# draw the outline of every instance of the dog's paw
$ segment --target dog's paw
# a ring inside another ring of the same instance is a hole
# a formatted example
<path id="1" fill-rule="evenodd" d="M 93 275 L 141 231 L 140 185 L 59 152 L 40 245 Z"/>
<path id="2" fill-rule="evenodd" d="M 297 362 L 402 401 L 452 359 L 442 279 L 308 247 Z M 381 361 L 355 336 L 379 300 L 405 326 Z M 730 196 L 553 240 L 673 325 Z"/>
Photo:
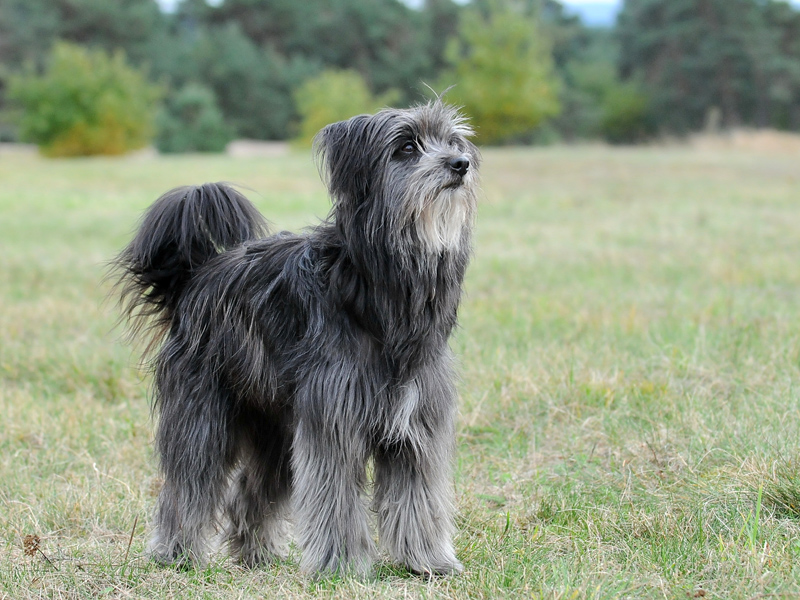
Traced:
<path id="1" fill-rule="evenodd" d="M 373 574 L 373 562 L 371 557 L 366 556 L 356 559 L 351 559 L 347 560 L 334 558 L 323 564 L 310 564 L 307 562 L 301 562 L 301 571 L 318 581 L 333 578 L 345 578 L 350 577 L 362 580 L 367 580 L 371 578 Z"/>
<path id="2" fill-rule="evenodd" d="M 429 561 L 429 564 L 423 565 L 418 565 L 406 564 L 406 567 L 413 573 L 429 579 L 436 577 L 442 577 L 450 575 L 455 575 L 463 572 L 464 568 L 463 564 L 455 558 L 436 561 Z"/>
<path id="3" fill-rule="evenodd" d="M 175 548 L 170 551 L 166 551 L 161 549 L 151 549 L 149 553 L 150 559 L 161 567 L 170 567 L 179 571 L 188 571 L 198 566 L 199 562 L 190 553 L 179 548 Z"/>
<path id="4" fill-rule="evenodd" d="M 190 546 L 172 537 L 163 535 L 161 531 L 157 529 L 153 533 L 147 547 L 146 553 L 152 561 L 161 566 L 183 571 L 205 566 L 208 559 L 205 543 L 196 543 Z"/>
<path id="5" fill-rule="evenodd" d="M 288 549 L 285 547 L 276 548 L 261 546 L 242 547 L 239 551 L 231 551 L 232 557 L 241 565 L 246 568 L 254 568 L 271 564 L 286 559 L 288 555 Z"/>

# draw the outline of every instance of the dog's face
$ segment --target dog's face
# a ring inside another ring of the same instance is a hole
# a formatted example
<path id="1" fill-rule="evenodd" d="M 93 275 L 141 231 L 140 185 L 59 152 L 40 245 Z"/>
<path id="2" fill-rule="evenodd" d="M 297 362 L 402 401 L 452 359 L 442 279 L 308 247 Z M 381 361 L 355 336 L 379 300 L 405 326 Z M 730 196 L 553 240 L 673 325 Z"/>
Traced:
<path id="1" fill-rule="evenodd" d="M 397 247 L 412 244 L 431 254 L 460 249 L 467 243 L 476 208 L 477 172 L 480 154 L 468 139 L 473 133 L 463 117 L 453 108 L 437 101 L 430 104 L 402 110 L 388 109 L 373 115 L 363 115 L 328 126 L 319 133 L 315 141 L 317 152 L 322 157 L 327 183 L 334 202 L 333 216 L 336 223 L 345 236 L 362 238 L 368 243 L 384 240 Z"/>

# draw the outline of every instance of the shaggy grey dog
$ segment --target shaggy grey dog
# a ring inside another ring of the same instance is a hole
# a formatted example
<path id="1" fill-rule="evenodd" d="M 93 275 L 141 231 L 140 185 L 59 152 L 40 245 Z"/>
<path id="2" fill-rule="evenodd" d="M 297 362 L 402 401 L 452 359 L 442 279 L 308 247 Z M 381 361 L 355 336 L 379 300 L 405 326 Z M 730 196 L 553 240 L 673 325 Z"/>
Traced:
<path id="1" fill-rule="evenodd" d="M 418 574 L 444 574 L 462 569 L 453 549 L 452 461 L 456 402 L 449 337 L 456 323 L 476 207 L 478 152 L 468 139 L 472 132 L 456 110 L 438 101 L 406 110 L 387 110 L 329 125 L 314 140 L 334 206 L 326 221 L 302 234 L 267 234 L 266 222 L 247 199 L 222 183 L 175 189 L 158 199 L 145 215 L 133 240 L 116 259 L 123 305 L 136 333 L 150 334 L 154 371 L 154 404 L 160 416 L 155 437 L 164 481 L 158 500 L 150 551 L 162 563 L 202 563 L 221 534 L 233 555 L 246 565 L 261 564 L 285 553 L 288 519 L 293 519 L 304 572 L 369 573 L 375 551 L 366 502 L 368 462 L 373 461 L 372 503 L 381 544 L 392 558 Z"/>

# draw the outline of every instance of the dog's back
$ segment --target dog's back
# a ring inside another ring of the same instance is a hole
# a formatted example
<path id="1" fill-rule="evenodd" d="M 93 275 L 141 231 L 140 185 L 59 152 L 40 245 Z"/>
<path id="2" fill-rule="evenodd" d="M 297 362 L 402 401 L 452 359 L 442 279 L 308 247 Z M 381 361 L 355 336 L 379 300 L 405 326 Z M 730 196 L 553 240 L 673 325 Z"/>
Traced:
<path id="1" fill-rule="evenodd" d="M 309 254 L 309 237 L 282 232 L 265 238 L 247 241 L 210 259 L 194 273 L 177 303 L 175 312 L 171 317 L 171 330 L 160 351 L 156 363 L 161 366 L 155 401 L 162 402 L 169 400 L 158 388 L 164 388 L 162 378 L 171 377 L 185 378 L 202 364 L 208 369 L 202 376 L 219 379 L 231 392 L 227 401 L 238 411 L 246 409 L 271 410 L 269 404 L 274 401 L 284 406 L 292 394 L 298 367 L 295 363 L 302 361 L 300 348 L 308 344 L 311 316 L 320 306 L 321 283 L 318 277 L 302 275 L 316 268 Z"/>

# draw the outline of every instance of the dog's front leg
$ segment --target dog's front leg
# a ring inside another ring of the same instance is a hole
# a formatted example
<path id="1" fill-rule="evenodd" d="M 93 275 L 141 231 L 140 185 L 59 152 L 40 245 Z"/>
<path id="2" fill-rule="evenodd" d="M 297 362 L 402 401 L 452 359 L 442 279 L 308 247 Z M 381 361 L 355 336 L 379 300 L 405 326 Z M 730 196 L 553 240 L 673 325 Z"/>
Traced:
<path id="1" fill-rule="evenodd" d="M 354 432 L 334 423 L 320 423 L 308 418 L 301 417 L 295 433 L 293 451 L 293 500 L 296 525 L 295 534 L 302 551 L 301 570 L 308 573 L 354 574 L 362 577 L 369 574 L 375 552 L 370 533 L 363 493 L 366 481 L 365 465 L 366 459 L 365 444 Z"/>
<path id="2" fill-rule="evenodd" d="M 462 571 L 463 567 L 456 557 L 452 541 L 454 530 L 453 519 L 454 507 L 452 483 L 452 457 L 454 441 L 455 393 L 448 378 L 441 375 L 448 372 L 443 368 L 427 381 L 421 380 L 408 387 L 405 402 L 429 402 L 407 418 L 405 426 L 391 429 L 392 437 L 378 449 L 375 455 L 375 491 L 373 505 L 378 518 L 378 527 L 381 544 L 394 560 L 404 564 L 413 572 L 429 575 L 442 575 Z"/>

